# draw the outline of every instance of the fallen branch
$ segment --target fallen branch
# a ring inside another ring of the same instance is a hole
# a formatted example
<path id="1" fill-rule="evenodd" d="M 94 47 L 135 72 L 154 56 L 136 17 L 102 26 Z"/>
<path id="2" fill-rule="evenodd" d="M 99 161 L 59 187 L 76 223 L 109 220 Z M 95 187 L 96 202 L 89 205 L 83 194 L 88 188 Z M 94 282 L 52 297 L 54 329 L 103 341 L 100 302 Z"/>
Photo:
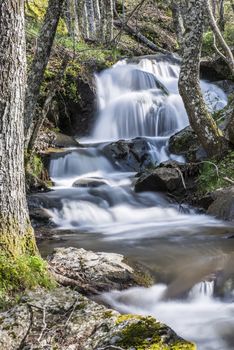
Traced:
<path id="1" fill-rule="evenodd" d="M 234 181 L 231 179 L 227 177 L 223 177 L 223 179 L 232 184 L 234 184 Z"/>
<path id="2" fill-rule="evenodd" d="M 124 31 L 138 39 L 140 42 L 149 48 L 153 51 L 157 51 L 166 54 L 170 53 L 170 52 L 166 50 L 159 47 L 151 41 L 138 31 L 133 28 L 129 25 L 124 23 L 120 21 L 114 21 L 114 25 L 117 27 L 123 28 Z"/>

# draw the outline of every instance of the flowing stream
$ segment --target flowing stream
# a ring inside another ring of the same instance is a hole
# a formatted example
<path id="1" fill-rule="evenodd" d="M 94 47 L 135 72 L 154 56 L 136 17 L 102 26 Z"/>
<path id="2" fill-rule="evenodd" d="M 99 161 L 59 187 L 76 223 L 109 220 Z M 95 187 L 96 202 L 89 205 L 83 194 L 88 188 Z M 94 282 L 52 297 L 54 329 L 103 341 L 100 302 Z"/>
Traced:
<path id="1" fill-rule="evenodd" d="M 51 155 L 50 174 L 54 184 L 54 191 L 44 195 L 53 221 L 60 230 L 54 240 L 41 242 L 41 249 L 47 254 L 56 246 L 75 246 L 98 251 L 111 251 L 121 253 L 146 265 L 154 275 L 157 283 L 150 288 L 133 288 L 122 292 L 113 291 L 102 296 L 103 301 L 120 311 L 154 316 L 169 325 L 181 336 L 196 343 L 199 350 L 226 350 L 234 349 L 234 291 L 233 287 L 234 265 L 234 241 L 231 237 L 232 227 L 212 217 L 201 214 L 188 206 L 175 204 L 163 194 L 150 192 L 134 193 L 133 186 L 136 172 L 125 168 L 122 163 L 110 158 L 104 150 L 119 139 L 131 140 L 135 138 L 145 141 L 152 164 L 172 159 L 184 162 L 183 158 L 169 153 L 167 144 L 170 136 L 188 125 L 188 119 L 177 88 L 180 65 L 175 61 L 158 61 L 145 58 L 134 64 L 121 61 L 112 68 L 104 71 L 96 76 L 99 102 L 99 111 L 93 132 L 89 138 L 82 140 L 83 148 L 71 149 Z M 227 98 L 223 91 L 214 84 L 201 80 L 202 90 L 210 110 L 219 110 L 227 104 Z"/>

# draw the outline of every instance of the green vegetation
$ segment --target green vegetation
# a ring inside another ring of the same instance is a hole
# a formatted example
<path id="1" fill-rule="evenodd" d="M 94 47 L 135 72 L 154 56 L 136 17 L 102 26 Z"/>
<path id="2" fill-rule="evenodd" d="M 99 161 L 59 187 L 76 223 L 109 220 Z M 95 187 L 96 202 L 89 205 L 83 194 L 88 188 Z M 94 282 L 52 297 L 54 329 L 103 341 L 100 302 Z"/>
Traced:
<path id="1" fill-rule="evenodd" d="M 118 325 L 119 324 L 132 319 L 134 320 L 138 319 L 138 321 L 130 324 L 124 328 L 121 335 L 121 339 L 116 344 L 125 349 L 148 350 L 167 350 L 171 349 L 176 350 L 195 350 L 195 345 L 187 342 L 182 339 L 181 340 L 175 335 L 173 333 L 169 335 L 171 341 L 164 343 L 163 339 L 168 339 L 168 334 L 169 332 L 168 327 L 158 322 L 152 317 L 147 317 L 131 315 L 121 315 L 117 321 Z"/>
<path id="2" fill-rule="evenodd" d="M 234 181 L 234 151 L 230 151 L 222 160 L 219 161 L 211 159 L 211 160 L 203 163 L 201 168 L 200 173 L 198 180 L 198 189 L 199 193 L 203 194 L 211 192 L 219 188 L 230 186 L 230 181 Z"/>
<path id="3" fill-rule="evenodd" d="M 7 255 L 2 252 L 0 254 L 0 308 L 3 308 L 6 304 L 6 300 L 12 297 L 15 300 L 17 297 L 17 293 L 23 292 L 26 289 L 31 289 L 39 286 L 50 289 L 55 287 L 55 283 L 48 271 L 47 264 L 40 256 L 34 256 L 26 255 L 14 258 L 11 258 Z"/>

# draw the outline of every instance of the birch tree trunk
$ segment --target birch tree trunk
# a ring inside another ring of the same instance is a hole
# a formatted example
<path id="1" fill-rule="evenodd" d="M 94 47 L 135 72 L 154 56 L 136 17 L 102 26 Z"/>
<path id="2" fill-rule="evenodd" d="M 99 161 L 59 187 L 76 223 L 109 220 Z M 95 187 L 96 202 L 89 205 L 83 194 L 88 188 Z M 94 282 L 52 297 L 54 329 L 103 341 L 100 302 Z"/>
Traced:
<path id="1" fill-rule="evenodd" d="M 198 136 L 199 139 L 204 148 L 210 156 L 221 155 L 226 145 L 222 134 L 209 112 L 204 101 L 201 90 L 199 80 L 200 61 L 203 31 L 203 25 L 205 20 L 204 11 L 204 0 L 181 0 L 185 6 L 185 11 L 183 11 L 183 19 L 185 31 L 184 35 L 181 68 L 179 80 L 179 90 L 181 95 L 192 127 Z"/>
<path id="2" fill-rule="evenodd" d="M 27 81 L 27 86 L 25 102 L 25 145 L 27 149 L 34 127 L 36 121 L 35 114 L 41 86 L 43 80 L 44 74 L 50 55 L 59 20 L 63 9 L 64 0 L 49 0 L 48 6 L 43 24 L 38 37 L 36 50 Z"/>
<path id="3" fill-rule="evenodd" d="M 0 31 L 1 35 L 0 46 L 0 252 L 4 252 L 13 256 L 18 256 L 25 253 L 35 255 L 36 247 L 33 230 L 30 224 L 26 200 L 25 189 L 24 158 L 24 126 L 23 122 L 24 104 L 26 80 L 26 55 L 24 25 L 24 0 L 2 0 L 0 3 Z"/>

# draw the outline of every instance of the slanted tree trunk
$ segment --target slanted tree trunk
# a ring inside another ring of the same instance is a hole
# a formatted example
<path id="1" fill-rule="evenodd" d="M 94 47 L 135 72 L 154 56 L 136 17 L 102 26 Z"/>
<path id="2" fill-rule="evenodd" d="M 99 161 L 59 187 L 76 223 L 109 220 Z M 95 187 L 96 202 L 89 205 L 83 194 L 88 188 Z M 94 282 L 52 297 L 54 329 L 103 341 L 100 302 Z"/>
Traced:
<path id="1" fill-rule="evenodd" d="M 35 114 L 41 86 L 43 80 L 44 74 L 49 58 L 58 24 L 63 8 L 64 0 L 49 0 L 48 6 L 43 24 L 37 41 L 37 45 L 34 57 L 28 77 L 27 82 L 27 86 L 25 102 L 25 145 L 27 149 L 34 127 L 36 121 Z"/>
<path id="2" fill-rule="evenodd" d="M 203 98 L 200 86 L 199 79 L 200 61 L 203 31 L 204 19 L 204 0 L 183 0 L 183 4 L 185 5 L 185 11 L 183 11 L 183 19 L 185 31 L 184 35 L 181 68 L 179 80 L 179 90 L 181 95 L 192 127 L 198 136 L 199 139 L 204 148 L 210 156 L 221 155 L 225 147 L 225 142 L 222 134 L 214 121 L 207 108 Z"/>
<path id="3" fill-rule="evenodd" d="M 13 256 L 18 256 L 26 253 L 35 254 L 36 247 L 33 230 L 30 224 L 26 200 L 25 189 L 24 158 L 24 126 L 23 122 L 24 104 L 26 80 L 26 54 L 24 28 L 24 0 L 2 0 L 0 3 L 0 31 L 1 35 L 0 46 L 0 252 L 4 252 Z"/>

